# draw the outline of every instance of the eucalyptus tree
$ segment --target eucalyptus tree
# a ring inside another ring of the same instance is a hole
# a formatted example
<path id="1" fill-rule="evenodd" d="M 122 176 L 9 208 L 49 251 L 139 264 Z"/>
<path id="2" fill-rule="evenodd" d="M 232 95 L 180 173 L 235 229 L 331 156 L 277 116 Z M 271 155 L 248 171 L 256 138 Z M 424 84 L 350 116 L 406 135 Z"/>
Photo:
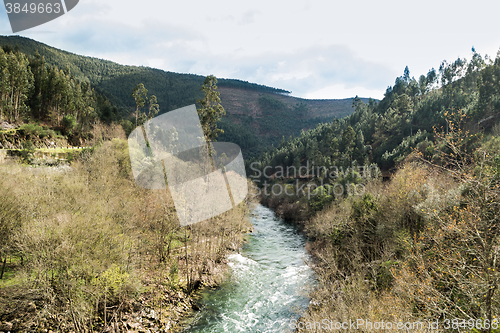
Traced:
<path id="1" fill-rule="evenodd" d="M 222 129 L 218 128 L 217 124 L 221 117 L 227 113 L 225 111 L 221 104 L 220 94 L 217 90 L 217 80 L 215 76 L 211 75 L 206 77 L 201 89 L 205 94 L 203 98 L 198 100 L 197 103 L 201 106 L 197 109 L 204 133 L 208 141 L 216 141 L 218 135 L 224 132 Z"/>
<path id="2" fill-rule="evenodd" d="M 156 116 L 159 112 L 159 105 L 157 101 L 157 97 L 155 95 L 147 96 L 148 92 L 143 83 L 139 83 L 134 89 L 131 95 L 134 99 L 136 104 L 135 116 L 136 120 L 136 127 L 141 125 L 148 120 Z M 142 109 L 146 106 L 148 106 L 148 112 L 146 113 L 142 112 Z"/>

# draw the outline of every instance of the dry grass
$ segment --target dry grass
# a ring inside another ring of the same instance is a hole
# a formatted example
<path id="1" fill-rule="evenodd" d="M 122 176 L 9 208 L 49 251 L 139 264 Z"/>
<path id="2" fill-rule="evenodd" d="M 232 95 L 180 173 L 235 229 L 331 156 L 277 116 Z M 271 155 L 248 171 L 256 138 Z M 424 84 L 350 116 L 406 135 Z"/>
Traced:
<path id="1" fill-rule="evenodd" d="M 22 213 L 22 227 L 16 230 L 4 252 L 10 257 L 22 259 L 24 265 L 18 264 L 14 282 L 3 288 L 0 303 L 6 307 L 0 315 L 2 321 L 23 318 L 16 324 L 20 330 L 48 327 L 53 330 L 85 332 L 99 330 L 120 321 L 122 314 L 133 311 L 134 303 L 140 299 L 145 302 L 142 306 L 160 307 L 165 322 L 178 316 L 171 308 L 180 301 L 171 292 L 180 292 L 186 296 L 203 285 L 215 283 L 222 273 L 220 266 L 227 252 L 240 246 L 243 235 L 249 228 L 246 203 L 222 215 L 186 228 L 180 228 L 170 194 L 164 190 L 145 190 L 136 186 L 131 175 L 127 144 L 124 140 L 115 139 L 105 142 L 68 168 L 34 168 L 14 164 L 0 168 L 0 187 L 4 196 L 8 196 Z M 36 312 L 20 313 L 21 305 L 31 303 L 37 308 Z M 94 137 L 107 138 L 105 132 Z M 11 294 L 18 298 L 5 296 Z"/>
<path id="2" fill-rule="evenodd" d="M 462 279 L 465 285 L 469 277 L 465 271 L 462 275 L 446 262 L 455 260 L 440 246 L 443 255 L 429 264 L 425 250 L 432 246 L 432 240 L 439 241 L 434 235 L 436 228 L 430 227 L 438 215 L 449 216 L 449 209 L 459 202 L 462 189 L 458 181 L 443 171 L 417 163 L 408 163 L 398 170 L 390 182 L 367 184 L 369 195 L 362 198 L 351 197 L 320 212 L 306 224 L 305 231 L 313 241 L 309 246 L 315 260 L 315 269 L 318 275 L 318 287 L 311 295 L 311 302 L 308 313 L 301 319 L 302 327 L 309 323 L 321 323 L 324 319 L 340 323 L 360 319 L 373 322 L 411 323 L 420 322 L 428 323 L 442 317 L 445 313 L 457 315 L 459 311 L 442 312 L 439 307 L 464 300 L 451 293 L 446 293 L 440 286 L 445 273 L 439 276 L 433 273 L 441 267 L 448 267 L 448 273 L 453 271 L 455 279 Z M 316 332 L 329 331 L 328 327 L 321 328 L 319 324 L 311 330 L 298 330 Z M 474 317 L 472 304 L 462 304 L 471 311 L 467 314 Z M 431 332 L 431 328 L 425 326 L 414 331 Z M 368 332 L 380 330 L 363 327 L 362 331 Z M 417 239 L 420 239 L 418 255 L 416 253 Z M 449 218 L 445 225 L 453 225 L 453 220 Z M 470 248 L 464 252 L 472 253 Z"/>

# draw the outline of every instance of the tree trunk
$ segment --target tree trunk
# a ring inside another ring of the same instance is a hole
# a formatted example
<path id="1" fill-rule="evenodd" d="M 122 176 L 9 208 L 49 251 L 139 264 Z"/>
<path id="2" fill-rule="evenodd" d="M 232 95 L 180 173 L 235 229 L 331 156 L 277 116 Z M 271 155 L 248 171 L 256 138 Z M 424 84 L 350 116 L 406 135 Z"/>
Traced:
<path id="1" fill-rule="evenodd" d="M 4 272 L 6 264 L 7 258 L 7 257 L 6 255 L 3 262 L 2 269 L 0 275 L 0 279 L 3 279 Z"/>

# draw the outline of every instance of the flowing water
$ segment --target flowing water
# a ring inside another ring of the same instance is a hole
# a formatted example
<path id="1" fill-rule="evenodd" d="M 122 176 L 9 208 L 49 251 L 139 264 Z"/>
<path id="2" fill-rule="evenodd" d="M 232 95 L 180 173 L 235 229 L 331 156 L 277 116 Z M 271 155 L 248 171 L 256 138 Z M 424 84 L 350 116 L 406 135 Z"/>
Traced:
<path id="1" fill-rule="evenodd" d="M 313 272 L 305 263 L 309 258 L 304 248 L 305 240 L 295 227 L 277 218 L 271 210 L 259 204 L 253 211 L 252 222 L 254 226 L 254 231 L 239 254 L 232 254 L 228 258 L 231 269 L 231 278 L 216 289 L 203 292 L 201 303 L 201 310 L 193 319 L 190 325 L 184 332 L 289 332 L 291 320 L 298 318 L 303 311 L 307 308 L 309 300 L 305 292 L 314 282 Z"/>

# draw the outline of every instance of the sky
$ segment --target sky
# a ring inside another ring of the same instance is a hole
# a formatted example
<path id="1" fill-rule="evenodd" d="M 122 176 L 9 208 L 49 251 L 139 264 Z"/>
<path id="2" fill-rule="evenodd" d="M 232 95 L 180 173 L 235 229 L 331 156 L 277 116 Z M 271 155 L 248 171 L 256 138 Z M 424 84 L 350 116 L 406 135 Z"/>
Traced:
<path id="1" fill-rule="evenodd" d="M 438 69 L 442 60 L 453 61 L 459 57 L 471 60 L 472 46 L 480 53 L 495 58 L 500 46 L 500 37 L 498 23 L 499 1 L 449 1 L 353 0 L 349 1 L 271 0 L 236 1 L 232 0 L 137 1 L 119 0 L 80 0 L 79 4 L 65 15 L 43 25 L 17 33 L 57 48 L 83 55 L 101 58 L 128 65 L 148 66 L 174 72 L 207 75 L 212 74 L 219 78 L 233 78 L 289 90 L 296 97 L 320 99 L 334 99 L 358 96 L 381 99 L 387 87 L 393 85 L 396 77 L 402 75 L 405 67 L 409 67 L 411 76 L 417 77 L 433 68 Z M 0 35 L 12 35 L 5 7 L 0 5 Z"/>

